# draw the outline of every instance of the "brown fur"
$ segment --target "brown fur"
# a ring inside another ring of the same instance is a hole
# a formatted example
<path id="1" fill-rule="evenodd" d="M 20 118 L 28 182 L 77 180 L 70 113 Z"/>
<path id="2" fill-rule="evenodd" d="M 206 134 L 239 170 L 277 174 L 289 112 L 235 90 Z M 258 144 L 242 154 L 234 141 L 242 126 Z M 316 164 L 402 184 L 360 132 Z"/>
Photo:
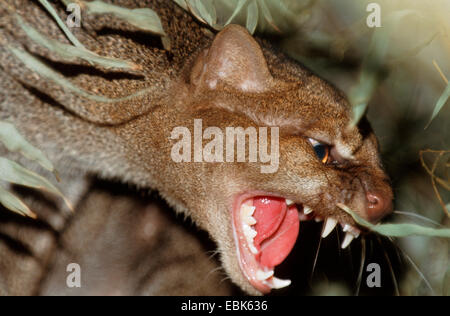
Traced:
<path id="1" fill-rule="evenodd" d="M 147 43 L 126 25 L 108 17 L 83 17 L 83 28 L 74 33 L 87 48 L 100 54 L 130 60 L 142 66 L 143 70 L 137 73 L 111 72 L 63 63 L 57 57 L 28 40 L 1 5 L 0 36 L 10 45 L 26 48 L 69 77 L 72 82 L 88 91 L 112 97 L 120 97 L 148 87 L 153 88 L 146 96 L 121 103 L 100 104 L 72 95 L 55 84 L 29 71 L 3 45 L 0 49 L 0 119 L 11 120 L 28 139 L 47 154 L 60 170 L 77 173 L 94 173 L 106 178 L 117 178 L 144 188 L 156 189 L 177 211 L 188 215 L 217 242 L 223 265 L 234 282 L 249 293 L 257 294 L 241 273 L 237 260 L 231 224 L 231 204 L 235 195 L 252 190 L 268 192 L 302 203 L 308 202 L 317 214 L 325 218 L 332 215 L 342 223 L 354 224 L 351 218 L 336 207 L 336 202 L 344 203 L 369 220 L 366 192 L 379 191 L 390 202 L 392 193 L 379 159 L 376 139 L 371 132 L 361 127 L 348 128 L 352 114 L 346 98 L 330 85 L 272 48 L 267 42 L 254 40 L 243 28 L 233 25 L 226 28 L 213 40 L 208 29 L 196 22 L 171 1 L 115 1 L 127 7 L 148 6 L 160 15 L 164 28 L 172 41 L 172 50 L 168 52 L 162 49 L 158 38 L 148 37 Z M 280 167 L 275 174 L 261 174 L 259 163 L 176 163 L 169 157 L 173 142 L 169 137 L 174 127 L 183 126 L 193 129 L 193 119 L 203 119 L 203 127 L 216 126 L 223 130 L 227 127 L 280 126 Z M 42 32 L 64 42 L 68 41 L 39 5 L 21 0 L 7 0 L 25 20 Z M 306 137 L 310 137 L 334 146 L 334 151 L 343 163 L 338 167 L 321 164 Z"/>

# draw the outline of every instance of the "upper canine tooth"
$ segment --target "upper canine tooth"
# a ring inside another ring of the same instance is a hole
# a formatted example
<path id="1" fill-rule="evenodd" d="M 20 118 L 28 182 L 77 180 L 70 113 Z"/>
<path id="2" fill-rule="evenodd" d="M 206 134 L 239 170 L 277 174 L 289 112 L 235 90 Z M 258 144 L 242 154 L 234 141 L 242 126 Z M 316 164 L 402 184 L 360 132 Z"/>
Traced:
<path id="1" fill-rule="evenodd" d="M 256 274 L 256 278 L 261 281 L 265 280 L 273 276 L 274 272 L 273 270 L 267 271 L 257 270 Z"/>
<path id="2" fill-rule="evenodd" d="M 313 211 L 310 207 L 306 206 L 304 206 L 303 209 L 303 213 L 305 214 L 309 214 L 313 212 Z"/>
<path id="3" fill-rule="evenodd" d="M 295 203 L 291 200 L 287 199 L 285 201 L 288 206 L 292 205 L 293 204 Z"/>
<path id="4" fill-rule="evenodd" d="M 286 280 L 275 278 L 277 277 L 273 277 L 272 280 L 272 285 L 271 283 L 272 288 L 277 289 L 283 288 L 289 286 L 291 284 L 291 280 L 287 279 Z"/>
<path id="5" fill-rule="evenodd" d="M 333 218 L 330 217 L 326 219 L 323 231 L 321 236 L 324 238 L 328 236 L 335 227 L 337 225 L 337 221 Z"/>
<path id="6" fill-rule="evenodd" d="M 341 245 L 341 248 L 344 249 L 349 245 L 354 238 L 353 234 L 347 233 L 346 234 L 343 241 Z"/>

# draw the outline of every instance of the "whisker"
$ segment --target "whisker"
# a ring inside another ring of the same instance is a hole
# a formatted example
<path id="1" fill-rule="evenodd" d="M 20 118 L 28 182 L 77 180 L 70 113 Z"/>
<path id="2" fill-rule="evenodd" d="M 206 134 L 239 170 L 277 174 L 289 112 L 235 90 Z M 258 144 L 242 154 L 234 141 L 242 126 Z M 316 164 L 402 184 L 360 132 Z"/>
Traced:
<path id="1" fill-rule="evenodd" d="M 340 258 L 341 255 L 341 244 L 340 240 L 339 231 L 338 229 L 335 229 L 337 237 L 338 247 L 338 252 Z"/>
<path id="2" fill-rule="evenodd" d="M 205 275 L 205 279 L 207 278 L 212 274 L 223 269 L 221 266 L 219 266 L 215 268 L 208 272 L 206 276 Z M 223 272 L 222 270 L 221 272 Z"/>
<path id="3" fill-rule="evenodd" d="M 231 280 L 231 277 L 227 276 L 226 277 L 220 280 L 219 284 L 220 284 L 229 279 Z"/>
<path id="4" fill-rule="evenodd" d="M 353 274 L 354 270 L 353 260 L 352 251 L 352 244 L 351 244 L 347 247 L 350 261 L 349 263 L 350 267 L 350 269 L 352 272 Z"/>
<path id="5" fill-rule="evenodd" d="M 395 239 L 392 237 L 388 236 L 386 237 L 394 246 L 394 248 L 396 252 L 398 261 L 400 262 L 398 263 L 403 263 L 404 261 L 399 250 L 399 248 L 395 243 Z"/>
<path id="6" fill-rule="evenodd" d="M 361 262 L 357 280 L 357 287 L 356 291 L 355 296 L 359 296 L 359 293 L 362 280 L 362 276 L 365 262 L 366 256 L 366 241 L 365 237 L 362 237 L 361 240 Z"/>
<path id="7" fill-rule="evenodd" d="M 437 222 L 433 220 L 419 214 L 410 212 L 399 211 L 395 211 L 392 213 L 396 214 L 413 217 L 421 220 L 425 222 L 431 223 L 435 225 L 440 227 L 444 227 L 444 226 Z"/>
<path id="8" fill-rule="evenodd" d="M 418 267 L 406 252 L 399 247 L 397 246 L 398 248 L 401 252 L 414 268 L 418 274 L 423 280 L 432 293 L 432 295 L 435 295 L 435 293 L 431 285 L 428 281 L 425 276 L 420 270 Z"/>
<path id="9" fill-rule="evenodd" d="M 320 235 L 320 237 L 316 253 L 311 274 L 310 283 L 312 283 L 313 275 L 314 277 L 315 268 L 317 263 L 319 251 L 321 246 L 321 243 L 323 238 Z"/>
<path id="10" fill-rule="evenodd" d="M 213 251 L 208 251 L 205 253 L 213 253 L 207 258 L 210 260 L 215 256 L 219 254 L 221 252 L 218 250 L 211 250 Z"/>
<path id="11" fill-rule="evenodd" d="M 377 239 L 381 246 L 382 247 L 384 256 L 388 264 L 391 275 L 392 280 L 394 285 L 396 296 L 400 296 L 400 294 L 396 277 L 395 278 L 395 273 L 393 269 L 391 261 L 389 258 L 388 254 L 383 245 L 383 243 L 380 237 L 378 236 L 377 235 Z"/>

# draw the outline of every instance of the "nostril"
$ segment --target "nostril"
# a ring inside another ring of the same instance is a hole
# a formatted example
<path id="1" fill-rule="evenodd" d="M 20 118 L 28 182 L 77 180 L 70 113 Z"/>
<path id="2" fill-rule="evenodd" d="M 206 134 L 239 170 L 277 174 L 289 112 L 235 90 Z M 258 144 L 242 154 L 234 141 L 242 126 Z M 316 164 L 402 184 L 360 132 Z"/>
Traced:
<path id="1" fill-rule="evenodd" d="M 386 215 L 390 212 L 392 207 L 392 203 L 390 199 L 384 197 L 381 193 L 375 192 L 369 192 L 366 194 L 368 213 L 369 217 L 371 221 L 376 221 L 380 219 Z"/>
<path id="2" fill-rule="evenodd" d="M 382 203 L 381 199 L 377 194 L 371 193 L 367 193 L 366 195 L 368 203 L 369 203 L 369 207 L 378 207 L 380 206 L 380 202 Z"/>

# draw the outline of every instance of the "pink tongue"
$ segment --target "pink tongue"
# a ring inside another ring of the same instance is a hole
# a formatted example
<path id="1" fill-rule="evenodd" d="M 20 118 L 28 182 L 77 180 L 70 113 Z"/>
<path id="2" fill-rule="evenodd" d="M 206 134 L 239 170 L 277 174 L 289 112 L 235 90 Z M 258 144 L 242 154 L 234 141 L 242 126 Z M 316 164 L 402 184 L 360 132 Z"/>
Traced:
<path id="1" fill-rule="evenodd" d="M 259 261 L 264 267 L 272 268 L 281 263 L 288 255 L 292 249 L 296 241 L 299 231 L 299 225 L 298 212 L 295 206 L 287 207 L 284 199 L 268 197 L 254 198 L 253 204 L 256 208 L 253 216 L 257 222 L 254 227 L 257 232 L 257 235 L 254 240 L 255 247 L 260 250 L 260 256 Z"/>

